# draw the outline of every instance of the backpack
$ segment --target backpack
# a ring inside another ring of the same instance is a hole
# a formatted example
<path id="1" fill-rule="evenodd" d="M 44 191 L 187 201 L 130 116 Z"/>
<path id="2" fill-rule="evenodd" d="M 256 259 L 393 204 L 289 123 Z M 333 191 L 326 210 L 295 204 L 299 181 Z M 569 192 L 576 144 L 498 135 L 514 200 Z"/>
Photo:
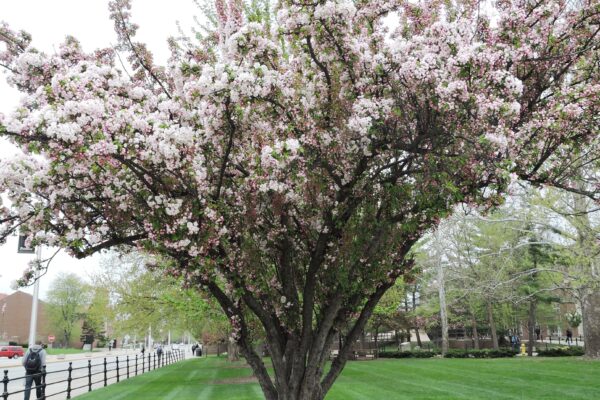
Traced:
<path id="1" fill-rule="evenodd" d="M 36 372 L 41 370 L 41 358 L 39 352 L 40 351 L 35 351 L 31 350 L 29 353 L 25 362 L 25 369 L 28 371 L 32 372 Z"/>

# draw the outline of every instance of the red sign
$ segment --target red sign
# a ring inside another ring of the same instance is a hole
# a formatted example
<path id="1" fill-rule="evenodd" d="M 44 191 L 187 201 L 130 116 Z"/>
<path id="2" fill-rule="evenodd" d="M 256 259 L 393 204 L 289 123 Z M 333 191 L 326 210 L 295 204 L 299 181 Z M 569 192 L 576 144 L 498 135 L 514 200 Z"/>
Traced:
<path id="1" fill-rule="evenodd" d="M 55 340 L 55 336 L 51 335 L 49 335 L 48 338 L 48 342 L 53 343 Z"/>

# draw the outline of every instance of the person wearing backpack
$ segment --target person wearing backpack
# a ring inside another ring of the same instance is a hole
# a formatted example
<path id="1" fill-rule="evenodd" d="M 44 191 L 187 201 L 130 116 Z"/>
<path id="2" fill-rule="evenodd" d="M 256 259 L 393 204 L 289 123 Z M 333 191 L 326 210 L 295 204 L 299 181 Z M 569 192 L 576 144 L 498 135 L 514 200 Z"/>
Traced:
<path id="1" fill-rule="evenodd" d="M 35 380 L 36 386 L 36 398 L 41 399 L 43 394 L 42 391 L 42 369 L 46 364 L 46 353 L 42 346 L 41 341 L 37 341 L 36 344 L 30 347 L 23 358 L 22 363 L 26 370 L 25 383 L 24 400 L 29 400 L 32 385 Z"/>
<path id="2" fill-rule="evenodd" d="M 163 351 L 162 346 L 160 343 L 156 349 L 156 354 L 158 358 L 158 363 L 159 367 L 161 366 L 161 362 Z"/>

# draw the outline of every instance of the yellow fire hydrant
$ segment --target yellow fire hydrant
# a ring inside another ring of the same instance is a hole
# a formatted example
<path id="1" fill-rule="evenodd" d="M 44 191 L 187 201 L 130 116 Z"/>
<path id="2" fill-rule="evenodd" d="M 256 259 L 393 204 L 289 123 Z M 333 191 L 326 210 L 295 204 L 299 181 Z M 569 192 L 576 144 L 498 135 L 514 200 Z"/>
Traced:
<path id="1" fill-rule="evenodd" d="M 525 356 L 526 354 L 526 346 L 523 342 L 520 347 L 521 355 Z"/>

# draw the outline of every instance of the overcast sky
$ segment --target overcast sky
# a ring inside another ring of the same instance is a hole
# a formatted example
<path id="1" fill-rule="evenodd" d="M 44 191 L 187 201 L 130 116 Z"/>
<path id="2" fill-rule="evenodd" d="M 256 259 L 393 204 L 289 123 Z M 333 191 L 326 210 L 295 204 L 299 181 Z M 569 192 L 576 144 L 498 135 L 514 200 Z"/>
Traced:
<path id="1" fill-rule="evenodd" d="M 47 53 L 53 53 L 68 34 L 77 37 L 86 51 L 107 47 L 116 42 L 116 37 L 108 11 L 108 0 L 0 0 L 0 20 L 8 23 L 12 29 L 18 30 L 22 29 L 32 34 L 34 47 Z M 168 49 L 165 39 L 170 35 L 177 35 L 176 21 L 180 21 L 183 28 L 188 31 L 193 22 L 193 16 L 200 14 L 192 0 L 133 0 L 133 21 L 139 24 L 138 39 L 146 43 L 153 52 L 157 62 L 164 63 L 168 57 Z M 16 238 L 10 238 L 5 245 L 0 246 L 0 293 L 12 293 L 11 282 L 20 277 L 28 262 L 34 255 L 16 254 L 17 244 Z M 74 272 L 85 278 L 97 268 L 99 256 L 84 260 L 74 260 L 62 252 L 52 261 L 48 274 L 41 279 L 40 286 L 42 299 L 50 282 L 60 272 Z M 0 111 L 7 116 L 18 103 L 21 96 L 18 92 L 6 84 L 6 76 L 3 72 L 0 76 Z M 0 145 L 0 157 L 4 158 L 13 156 L 17 150 L 4 140 Z M 55 251 L 44 247 L 42 258 L 48 257 Z M 30 288 L 20 289 L 32 293 Z"/>

